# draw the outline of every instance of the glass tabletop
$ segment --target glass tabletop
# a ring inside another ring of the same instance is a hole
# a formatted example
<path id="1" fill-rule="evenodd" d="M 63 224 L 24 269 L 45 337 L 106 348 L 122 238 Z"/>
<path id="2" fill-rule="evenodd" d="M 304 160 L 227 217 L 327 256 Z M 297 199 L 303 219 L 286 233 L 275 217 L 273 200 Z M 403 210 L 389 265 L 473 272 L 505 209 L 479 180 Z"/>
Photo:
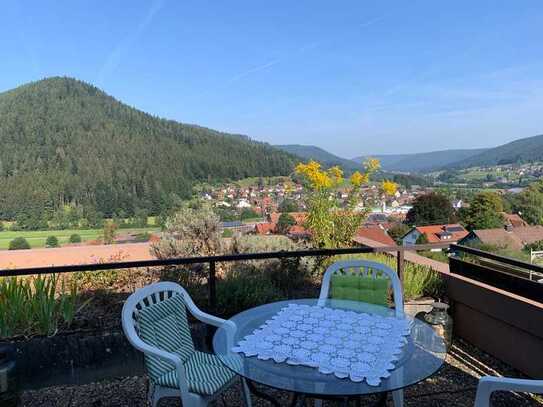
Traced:
<path id="1" fill-rule="evenodd" d="M 241 376 L 258 383 L 283 390 L 310 395 L 344 396 L 377 393 L 400 389 L 414 384 L 432 375 L 442 366 L 446 353 L 446 347 L 442 338 L 425 322 L 405 316 L 413 320 L 411 332 L 394 369 L 390 371 L 390 377 L 381 380 L 380 384 L 376 386 L 368 385 L 365 381 L 357 383 L 347 378 L 341 379 L 331 374 L 320 373 L 316 368 L 298 365 L 290 365 L 286 363 L 277 363 L 272 360 L 262 360 L 255 357 L 248 357 L 232 351 L 232 347 L 278 313 L 282 309 L 290 304 L 318 305 L 318 299 L 303 299 L 276 302 L 256 307 L 240 313 L 231 318 L 228 323 L 217 330 L 213 339 L 213 346 L 216 354 L 226 366 Z M 394 317 L 394 311 L 385 307 L 359 302 L 340 300 L 326 300 L 324 307 L 349 310 L 363 313 Z"/>

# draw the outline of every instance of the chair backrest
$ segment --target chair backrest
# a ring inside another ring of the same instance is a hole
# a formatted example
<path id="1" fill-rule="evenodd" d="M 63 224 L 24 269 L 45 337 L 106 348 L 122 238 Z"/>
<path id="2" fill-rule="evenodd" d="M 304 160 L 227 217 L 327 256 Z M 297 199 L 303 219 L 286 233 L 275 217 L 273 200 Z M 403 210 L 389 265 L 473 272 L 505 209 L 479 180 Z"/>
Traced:
<path id="1" fill-rule="evenodd" d="M 194 350 L 187 318 L 186 307 L 190 307 L 193 303 L 188 294 L 182 287 L 177 284 L 169 282 L 159 282 L 139 289 L 128 298 L 123 307 L 122 314 L 122 324 L 123 330 L 130 343 L 139 350 L 144 351 L 138 343 L 141 341 L 162 350 L 177 354 L 182 360 L 186 360 Z M 155 379 L 172 368 L 171 364 L 160 359 L 146 354 L 145 356 L 147 368 L 152 378 Z"/>
<path id="2" fill-rule="evenodd" d="M 330 294 L 333 276 L 339 274 L 362 278 L 380 279 L 384 276 L 388 277 L 392 286 L 396 316 L 404 316 L 402 285 L 396 272 L 387 266 L 381 263 L 365 260 L 349 260 L 347 261 L 339 261 L 329 266 L 326 271 L 323 278 L 319 299 L 319 303 L 323 303 L 326 299 L 330 298 Z"/>

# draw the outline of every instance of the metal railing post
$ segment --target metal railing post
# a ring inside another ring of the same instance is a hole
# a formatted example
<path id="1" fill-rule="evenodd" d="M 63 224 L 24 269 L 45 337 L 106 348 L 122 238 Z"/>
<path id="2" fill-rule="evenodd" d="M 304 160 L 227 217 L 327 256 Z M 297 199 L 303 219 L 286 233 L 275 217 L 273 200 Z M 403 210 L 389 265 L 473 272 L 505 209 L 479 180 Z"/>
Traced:
<path id="1" fill-rule="evenodd" d="M 399 278 L 401 282 L 403 282 L 404 266 L 404 250 L 398 250 L 397 253 L 397 273 Z"/>
<path id="2" fill-rule="evenodd" d="M 210 261 L 209 264 L 208 288 L 209 304 L 212 311 L 216 310 L 217 303 L 216 292 L 216 264 L 214 261 Z"/>

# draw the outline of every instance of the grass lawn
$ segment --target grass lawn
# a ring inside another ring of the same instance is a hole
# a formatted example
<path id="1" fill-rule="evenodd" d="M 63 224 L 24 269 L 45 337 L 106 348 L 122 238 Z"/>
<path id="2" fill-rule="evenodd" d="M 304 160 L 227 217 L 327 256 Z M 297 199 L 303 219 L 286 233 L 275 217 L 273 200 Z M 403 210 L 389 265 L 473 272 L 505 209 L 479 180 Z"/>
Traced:
<path id="1" fill-rule="evenodd" d="M 4 250 L 8 249 L 10 241 L 17 237 L 24 237 L 29 243 L 32 248 L 41 248 L 45 247 L 45 241 L 48 236 L 56 236 L 61 245 L 68 243 L 69 237 L 73 234 L 79 234 L 83 241 L 94 240 L 98 238 L 102 235 L 102 229 L 89 229 L 85 230 L 56 230 L 34 231 L 4 231 L 0 232 L 0 250 Z M 117 234 L 135 233 L 152 232 L 158 231 L 159 229 L 155 227 L 149 228 L 123 229 L 118 230 Z"/>

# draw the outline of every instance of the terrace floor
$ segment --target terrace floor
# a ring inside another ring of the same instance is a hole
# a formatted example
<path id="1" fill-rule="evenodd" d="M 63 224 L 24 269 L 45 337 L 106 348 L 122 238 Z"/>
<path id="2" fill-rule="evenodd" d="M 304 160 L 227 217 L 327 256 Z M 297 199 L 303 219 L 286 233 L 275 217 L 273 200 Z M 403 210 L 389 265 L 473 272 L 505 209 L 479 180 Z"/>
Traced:
<path id="1" fill-rule="evenodd" d="M 478 378 L 482 375 L 498 375 L 520 377 L 519 373 L 485 353 L 462 341 L 456 340 L 441 370 L 434 376 L 405 390 L 405 405 L 426 407 L 473 406 Z M 21 405 L 28 407 L 67 407 L 71 406 L 86 407 L 139 407 L 147 406 L 146 399 L 147 379 L 143 377 L 125 377 L 109 381 L 77 386 L 60 386 L 24 392 L 22 396 Z M 543 398 L 538 400 L 529 395 L 499 392 L 494 394 L 492 401 L 494 406 L 543 406 Z M 235 387 L 229 390 L 226 395 L 226 406 L 241 406 L 240 389 Z M 280 400 L 281 404 L 287 406 L 289 401 L 289 394 L 266 389 L 266 393 L 274 395 Z M 170 399 L 161 401 L 160 407 L 180 406 L 180 401 Z M 253 406 L 269 406 L 267 402 L 253 397 Z M 373 401 L 367 396 L 362 402 L 363 406 Z M 326 406 L 337 405 L 329 402 Z M 222 406 L 222 402 L 218 402 L 217 406 Z M 393 404 L 389 398 L 389 405 Z"/>

